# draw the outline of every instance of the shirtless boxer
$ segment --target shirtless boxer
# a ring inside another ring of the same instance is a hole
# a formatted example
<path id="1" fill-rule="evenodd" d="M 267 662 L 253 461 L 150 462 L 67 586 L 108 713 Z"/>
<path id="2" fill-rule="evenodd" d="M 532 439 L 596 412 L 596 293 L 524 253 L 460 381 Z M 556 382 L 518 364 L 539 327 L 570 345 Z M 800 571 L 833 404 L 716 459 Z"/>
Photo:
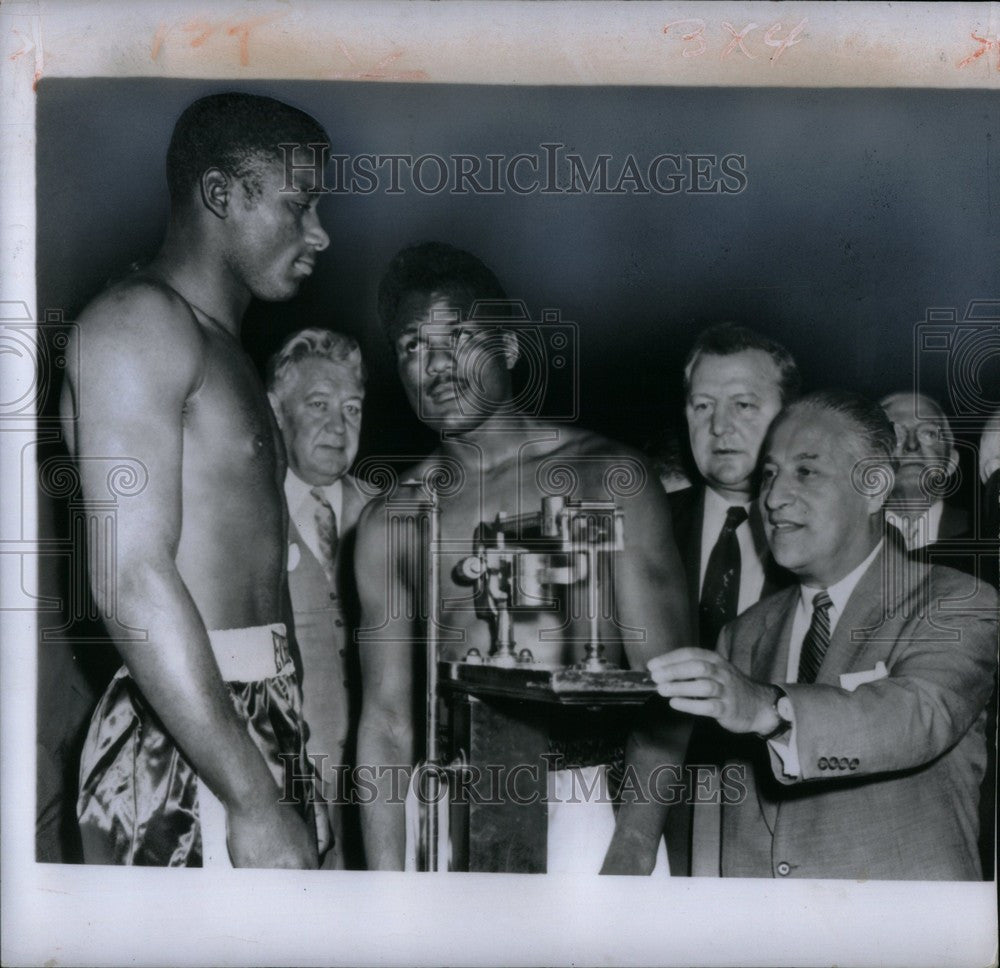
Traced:
<path id="1" fill-rule="evenodd" d="M 548 460 L 566 463 L 580 478 L 573 499 L 610 499 L 603 480 L 610 469 L 638 459 L 628 449 L 586 431 L 513 413 L 511 373 L 519 352 L 515 335 L 467 321 L 474 301 L 505 299 L 497 277 L 474 256 L 438 242 L 403 250 L 394 258 L 379 288 L 379 314 L 396 353 L 398 371 L 411 406 L 423 422 L 441 434 L 443 444 L 407 476 L 420 479 L 442 462 L 460 467 L 465 486 L 441 500 L 441 538 L 461 549 L 441 562 L 444 604 L 442 623 L 465 633 L 461 643 L 442 642 L 442 658 L 457 659 L 474 645 L 484 656 L 490 652 L 489 627 L 473 611 L 447 607 L 447 599 L 468 598 L 470 589 L 453 581 L 453 565 L 470 551 L 475 526 L 503 509 L 511 514 L 539 510 Z M 362 606 L 362 629 L 379 629 L 362 638 L 360 646 L 363 698 L 357 761 L 377 767 L 414 764 L 425 711 L 413 702 L 414 627 L 407 604 L 389 611 L 386 602 L 413 602 L 419 592 L 403 559 L 387 560 L 386 502 L 382 498 L 368 505 L 360 520 L 355 565 Z M 661 489 L 652 474 L 634 496 L 614 498 L 624 511 L 625 551 L 614 564 L 614 599 L 617 627 L 606 621 L 603 636 L 609 659 L 620 660 L 623 649 L 632 668 L 641 668 L 661 644 L 669 650 L 682 645 L 688 624 L 683 573 L 671 532 L 669 509 Z M 662 833 L 663 811 L 636 809 L 626 802 L 619 811 L 617 828 L 600 845 L 596 867 L 609 872 L 651 872 Z M 373 869 L 403 869 L 405 856 L 404 809 L 391 787 L 396 777 L 386 771 L 377 798 L 361 808 L 367 863 Z M 657 763 L 682 763 L 684 736 L 670 735 L 677 725 L 656 702 L 644 730 L 634 731 L 627 754 L 637 776 L 646 778 Z M 569 664 L 583 657 L 584 644 L 541 638 L 540 630 L 560 627 L 563 615 L 544 612 L 517 616 L 517 644 L 531 649 L 536 660 Z M 642 631 L 623 643 L 619 628 Z"/>
<path id="2" fill-rule="evenodd" d="M 275 302 L 293 297 L 329 240 L 318 220 L 312 170 L 297 171 L 292 191 L 285 190 L 285 165 L 278 144 L 308 145 L 307 153 L 326 151 L 328 136 L 312 117 L 270 98 L 222 93 L 192 103 L 177 122 L 166 159 L 172 211 L 164 243 L 152 262 L 96 297 L 79 318 L 79 369 L 68 374 L 63 401 L 66 433 L 88 501 L 106 497 L 106 465 L 99 458 L 118 457 L 141 463 L 149 482 L 136 495 L 118 500 L 114 571 L 90 575 L 93 594 L 125 663 L 96 709 L 81 758 L 79 813 L 86 862 L 182 866 L 216 863 L 253 867 L 316 867 L 317 842 L 309 808 L 282 803 L 283 753 L 302 763 L 301 699 L 284 636 L 286 592 L 285 563 L 284 459 L 267 397 L 251 361 L 239 344 L 241 321 L 252 296 Z M 128 627 L 147 631 L 143 642 L 122 635 Z"/>

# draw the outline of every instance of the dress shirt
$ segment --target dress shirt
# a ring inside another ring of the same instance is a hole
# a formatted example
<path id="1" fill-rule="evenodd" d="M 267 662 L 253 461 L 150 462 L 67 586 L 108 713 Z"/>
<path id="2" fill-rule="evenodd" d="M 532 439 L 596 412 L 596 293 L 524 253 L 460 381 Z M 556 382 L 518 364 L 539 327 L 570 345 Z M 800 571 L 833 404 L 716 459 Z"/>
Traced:
<path id="1" fill-rule="evenodd" d="M 311 493 L 313 486 L 304 482 L 289 469 L 286 474 L 284 488 L 289 515 L 309 549 L 318 561 L 323 561 L 315 519 L 315 513 L 318 503 Z M 343 481 L 339 479 L 330 485 L 320 486 L 335 515 L 338 535 L 342 533 Z"/>
<path id="2" fill-rule="evenodd" d="M 943 500 L 938 500 L 925 509 L 902 512 L 887 509 L 885 513 L 886 520 L 900 531 L 905 540 L 908 551 L 914 551 L 937 542 L 944 508 Z"/>
<path id="3" fill-rule="evenodd" d="M 752 513 L 751 501 L 741 505 L 748 511 L 748 518 L 735 530 L 740 552 L 740 584 L 737 608 L 738 615 L 760 600 L 765 578 L 761 554 L 756 547 L 749 517 Z M 727 512 L 732 504 L 723 499 L 711 487 L 705 486 L 705 492 L 700 560 L 699 599 L 703 587 L 709 558 L 724 526 Z"/>
<path id="4" fill-rule="evenodd" d="M 797 681 L 802 647 L 812 620 L 814 599 L 824 588 L 800 584 L 799 595 L 792 627 L 785 681 L 792 684 Z M 883 542 L 879 541 L 875 548 L 858 566 L 837 582 L 825 589 L 831 601 L 829 615 L 831 641 L 840 617 L 857 584 L 882 549 Z M 783 736 L 768 742 L 782 760 L 785 776 L 798 777 L 801 772 L 796 744 L 794 710 L 792 706 L 791 730 Z"/>

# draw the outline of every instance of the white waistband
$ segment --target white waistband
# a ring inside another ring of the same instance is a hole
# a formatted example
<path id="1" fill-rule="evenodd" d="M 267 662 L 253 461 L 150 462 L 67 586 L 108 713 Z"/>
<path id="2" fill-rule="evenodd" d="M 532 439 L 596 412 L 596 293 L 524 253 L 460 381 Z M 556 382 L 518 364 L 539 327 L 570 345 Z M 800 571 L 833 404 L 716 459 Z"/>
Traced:
<path id="1" fill-rule="evenodd" d="M 293 673 L 294 668 L 288 647 L 286 628 L 283 623 L 275 623 L 270 625 L 237 629 L 209 630 L 208 634 L 214 654 L 224 681 L 250 682 Z"/>

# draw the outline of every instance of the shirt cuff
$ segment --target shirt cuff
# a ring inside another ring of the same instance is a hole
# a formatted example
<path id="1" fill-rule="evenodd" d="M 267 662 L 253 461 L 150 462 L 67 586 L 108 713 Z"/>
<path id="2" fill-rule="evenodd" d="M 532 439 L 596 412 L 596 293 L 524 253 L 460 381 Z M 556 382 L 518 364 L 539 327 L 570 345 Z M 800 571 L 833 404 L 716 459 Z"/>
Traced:
<path id="1" fill-rule="evenodd" d="M 798 778 L 802 775 L 796 740 L 797 735 L 794 709 L 787 697 L 783 697 L 781 701 L 785 706 L 786 718 L 790 726 L 789 730 L 780 736 L 773 739 L 768 740 L 768 745 L 781 761 L 783 774 L 789 778 Z"/>

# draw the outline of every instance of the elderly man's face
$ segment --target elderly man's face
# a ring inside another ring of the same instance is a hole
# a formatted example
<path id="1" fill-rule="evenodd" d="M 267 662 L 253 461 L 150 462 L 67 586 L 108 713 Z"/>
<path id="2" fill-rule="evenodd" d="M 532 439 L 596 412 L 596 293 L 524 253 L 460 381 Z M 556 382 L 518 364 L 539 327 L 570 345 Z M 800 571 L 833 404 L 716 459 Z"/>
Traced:
<path id="1" fill-rule="evenodd" d="M 781 408 L 780 371 L 770 355 L 760 350 L 753 349 L 725 356 L 703 354 L 698 358 L 690 375 L 686 415 L 693 454 L 700 473 L 709 485 L 721 493 L 745 499 L 751 492 L 753 476 L 762 442 L 772 420 Z"/>
<path id="2" fill-rule="evenodd" d="M 443 297 L 416 295 L 403 310 L 407 319 L 396 337 L 395 346 L 398 372 L 409 401 L 419 419 L 433 428 L 470 429 L 497 413 L 510 413 L 512 404 L 509 371 L 517 359 L 517 339 L 495 327 L 459 322 L 457 310 Z"/>
<path id="3" fill-rule="evenodd" d="M 313 486 L 331 484 L 347 472 L 357 455 L 361 421 L 364 389 L 353 367 L 321 358 L 307 357 L 294 365 L 289 382 L 275 406 L 276 415 L 285 443 L 290 468 L 301 480 Z"/>
<path id="4" fill-rule="evenodd" d="M 824 410 L 800 409 L 778 420 L 763 454 L 760 501 L 766 537 L 775 560 L 808 584 L 826 587 L 839 581 L 865 559 L 873 546 L 873 515 L 881 508 L 882 496 L 863 495 L 854 471 L 863 449 L 853 425 L 841 415 Z"/>
<path id="5" fill-rule="evenodd" d="M 897 438 L 896 455 L 899 462 L 893 498 L 922 503 L 933 502 L 936 498 L 935 490 L 940 490 L 957 465 L 957 452 L 949 440 L 946 422 L 937 405 L 930 399 L 909 394 L 893 394 L 882 401 L 883 410 L 894 426 Z"/>

